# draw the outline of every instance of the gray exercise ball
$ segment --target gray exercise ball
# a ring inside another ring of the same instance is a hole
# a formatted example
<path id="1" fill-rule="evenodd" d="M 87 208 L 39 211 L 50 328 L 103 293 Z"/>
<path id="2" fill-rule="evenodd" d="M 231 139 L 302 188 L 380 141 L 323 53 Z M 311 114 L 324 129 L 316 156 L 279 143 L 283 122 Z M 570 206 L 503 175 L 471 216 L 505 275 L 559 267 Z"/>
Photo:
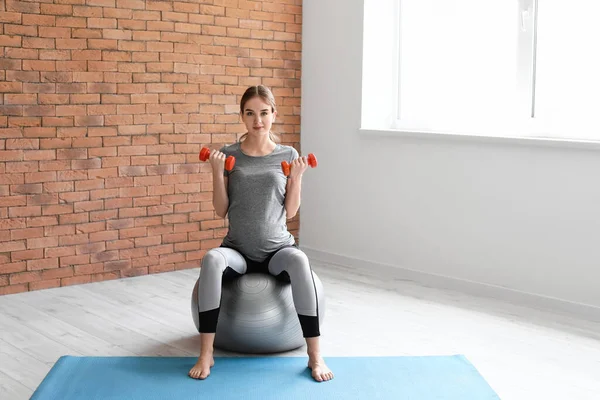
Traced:
<path id="1" fill-rule="evenodd" d="M 305 344 L 297 313 L 295 309 L 292 295 L 291 284 L 281 281 L 266 273 L 250 273 L 223 283 L 222 289 L 221 306 L 215 338 L 214 347 L 224 350 L 236 352 L 261 354 L 282 352 L 296 349 Z M 325 298 L 322 284 L 317 275 L 313 272 L 314 281 L 318 296 L 319 320 L 322 327 L 325 311 Z M 191 298 L 191 310 L 196 329 L 199 330 L 198 301 L 198 281 L 196 281 Z"/>

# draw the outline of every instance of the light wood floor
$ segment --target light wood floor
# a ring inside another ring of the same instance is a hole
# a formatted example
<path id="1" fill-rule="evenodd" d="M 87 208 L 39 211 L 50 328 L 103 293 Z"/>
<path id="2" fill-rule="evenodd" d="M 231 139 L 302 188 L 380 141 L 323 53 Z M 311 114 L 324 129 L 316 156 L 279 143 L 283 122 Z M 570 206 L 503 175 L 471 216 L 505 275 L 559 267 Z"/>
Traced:
<path id="1" fill-rule="evenodd" d="M 600 399 L 600 324 L 567 316 L 421 286 L 410 282 L 378 279 L 344 267 L 315 264 L 314 268 L 323 282 L 328 298 L 325 324 L 322 329 L 322 348 L 325 356 L 432 355 L 465 354 L 502 399 L 567 399 L 571 400 Z M 190 313 L 190 294 L 199 270 L 195 269 L 0 297 L 0 400 L 28 399 L 57 359 L 63 355 L 117 356 L 122 355 L 197 356 L 198 338 Z M 304 355 L 305 348 L 286 355 Z"/>

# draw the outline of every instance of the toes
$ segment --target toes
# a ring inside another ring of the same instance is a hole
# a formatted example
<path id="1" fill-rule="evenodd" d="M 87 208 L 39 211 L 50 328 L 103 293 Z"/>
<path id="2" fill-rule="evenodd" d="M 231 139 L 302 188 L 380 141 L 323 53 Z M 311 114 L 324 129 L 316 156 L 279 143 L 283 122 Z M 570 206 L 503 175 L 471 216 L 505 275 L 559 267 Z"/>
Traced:
<path id="1" fill-rule="evenodd" d="M 192 369 L 188 374 L 191 378 L 196 379 L 204 379 L 209 375 L 209 371 L 205 372 L 206 371 L 196 369 Z"/>
<path id="2" fill-rule="evenodd" d="M 314 371 L 313 369 L 312 375 L 313 379 L 318 382 L 321 382 L 322 380 L 321 374 L 317 371 Z"/>
<path id="3" fill-rule="evenodd" d="M 322 373 L 318 375 L 317 374 L 316 380 L 320 382 L 324 381 L 328 381 L 334 378 L 332 377 L 334 376 L 332 372 L 325 372 L 327 373 Z"/>

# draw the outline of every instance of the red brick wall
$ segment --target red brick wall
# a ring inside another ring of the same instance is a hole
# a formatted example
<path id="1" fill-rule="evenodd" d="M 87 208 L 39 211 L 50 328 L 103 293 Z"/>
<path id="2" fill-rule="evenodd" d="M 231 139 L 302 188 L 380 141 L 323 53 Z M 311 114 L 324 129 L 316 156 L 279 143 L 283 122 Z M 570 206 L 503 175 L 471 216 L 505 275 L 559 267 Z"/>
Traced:
<path id="1" fill-rule="evenodd" d="M 212 208 L 211 167 L 198 161 L 200 146 L 232 143 L 244 131 L 237 115 L 239 100 L 246 87 L 261 83 L 272 87 L 278 103 L 280 117 L 275 128 L 286 145 L 299 143 L 301 31 L 301 0 L 246 1 L 242 0 L 145 1 L 141 0 L 0 0 L 0 294 L 5 294 L 196 267 L 207 250 L 219 245 L 226 230 L 224 220 L 216 217 Z M 289 227 L 297 235 L 297 219 Z"/>

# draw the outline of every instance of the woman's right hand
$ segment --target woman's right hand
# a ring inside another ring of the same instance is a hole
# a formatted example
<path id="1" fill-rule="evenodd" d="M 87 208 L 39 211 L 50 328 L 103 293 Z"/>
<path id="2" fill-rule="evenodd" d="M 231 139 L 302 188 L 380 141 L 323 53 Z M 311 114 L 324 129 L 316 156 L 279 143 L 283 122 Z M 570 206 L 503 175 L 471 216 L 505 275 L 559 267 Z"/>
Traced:
<path id="1" fill-rule="evenodd" d="M 225 166 L 225 161 L 227 157 L 224 153 L 218 150 L 217 150 L 212 149 L 210 153 L 209 160 L 214 172 L 218 172 L 222 174 L 224 170 Z"/>

